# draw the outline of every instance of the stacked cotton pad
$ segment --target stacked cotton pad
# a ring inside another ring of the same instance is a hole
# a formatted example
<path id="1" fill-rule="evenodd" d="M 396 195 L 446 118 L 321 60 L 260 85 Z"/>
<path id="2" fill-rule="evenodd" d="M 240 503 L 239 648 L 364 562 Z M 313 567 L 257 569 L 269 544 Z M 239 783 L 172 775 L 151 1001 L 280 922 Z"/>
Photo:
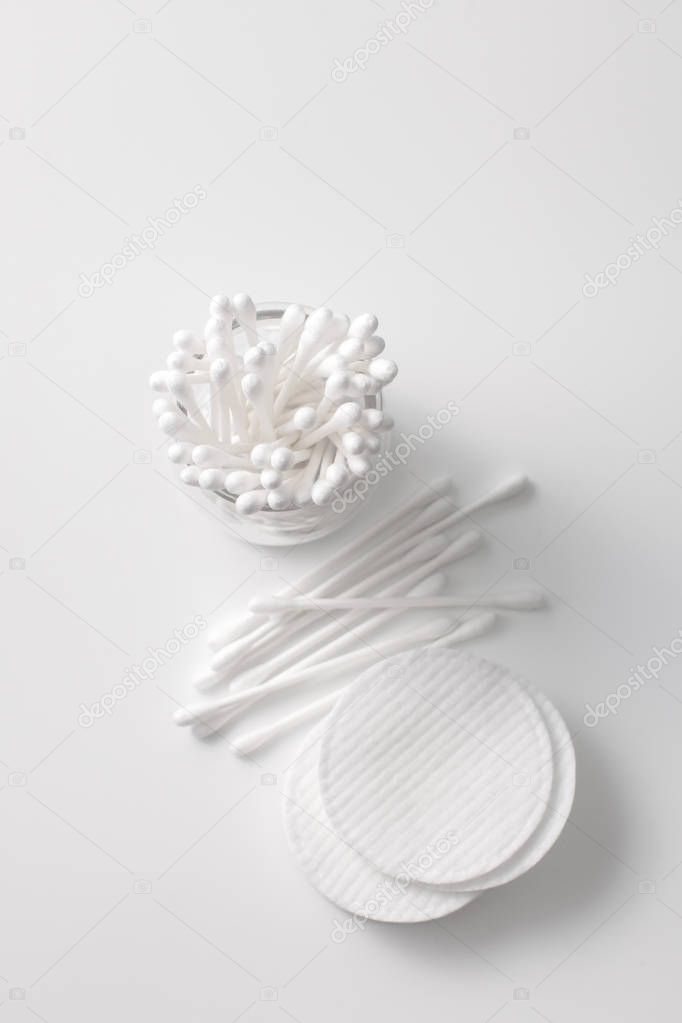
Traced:
<path id="1" fill-rule="evenodd" d="M 369 473 L 382 446 L 381 436 L 393 423 L 380 407 L 379 393 L 397 374 L 396 364 L 383 356 L 385 341 L 375 333 L 379 322 L 373 314 L 363 314 L 352 320 L 323 306 L 309 313 L 300 305 L 287 306 L 280 318 L 258 313 L 250 296 L 239 294 L 232 299 L 220 294 L 212 298 L 202 339 L 187 329 L 175 332 L 166 370 L 153 373 L 149 384 L 159 396 L 153 404 L 160 428 L 173 440 L 168 449 L 168 459 L 179 465 L 181 482 L 234 499 L 235 510 L 247 516 L 264 510 L 278 512 L 297 507 L 329 504 L 337 491 Z"/>
<path id="2" fill-rule="evenodd" d="M 302 752 L 287 773 L 283 815 L 291 848 L 313 884 L 334 903 L 363 918 L 397 922 L 414 922 L 442 917 L 467 904 L 481 891 L 512 881 L 535 865 L 557 840 L 572 806 L 575 780 L 575 754 L 567 728 L 548 698 L 503 668 L 477 657 L 446 649 L 416 649 L 377 663 L 348 687 L 331 712 L 307 738 Z"/>

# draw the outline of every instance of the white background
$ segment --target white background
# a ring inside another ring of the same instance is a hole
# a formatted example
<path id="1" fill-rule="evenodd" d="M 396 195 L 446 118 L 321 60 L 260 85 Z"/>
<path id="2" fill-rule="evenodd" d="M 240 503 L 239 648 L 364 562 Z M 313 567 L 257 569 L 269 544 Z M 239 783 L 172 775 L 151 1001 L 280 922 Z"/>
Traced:
<path id="1" fill-rule="evenodd" d="M 583 296 L 584 274 L 597 274 L 682 199 L 682 3 L 614 0 L 438 2 L 341 83 L 331 79 L 332 66 L 362 49 L 401 8 L 389 0 L 239 1 L 5 1 L 0 52 L 0 184 L 3 200 L 0 373 L 4 422 L 1 589 L 6 656 L 0 726 L 2 867 L 1 1012 L 6 1020 L 75 1020 L 326 1021 L 457 1017 L 468 1023 L 661 1019 L 678 998 L 682 907 L 682 832 L 679 805 L 682 676 L 674 661 L 596 727 L 583 726 L 584 708 L 626 684 L 630 669 L 679 634 L 682 500 L 682 227 L 593 298 Z M 296 736 L 241 762 L 224 739 L 202 745 L 170 722 L 207 653 L 200 637 L 88 730 L 77 725 L 80 703 L 92 704 L 197 614 L 215 622 L 337 548 L 341 537 L 277 555 L 274 569 L 176 484 L 151 413 L 147 377 L 163 363 L 174 328 L 203 325 L 210 294 L 238 292 L 376 314 L 401 371 L 389 398 L 400 430 L 412 431 L 451 400 L 461 413 L 388 481 L 361 518 L 367 522 L 442 470 L 453 473 L 458 499 L 469 500 L 513 470 L 525 469 L 536 483 L 533 495 L 481 516 L 486 549 L 461 567 L 462 591 L 537 580 L 551 598 L 546 612 L 507 618 L 473 648 L 526 674 L 556 701 L 576 735 L 579 777 L 575 811 L 559 843 L 537 870 L 441 922 L 411 927 L 375 925 L 335 945 L 330 933 L 343 914 L 311 889 L 287 850 L 280 819 L 281 781 L 301 739 Z M 88 299 L 78 288 L 154 218 L 198 185 L 208 198 Z"/>

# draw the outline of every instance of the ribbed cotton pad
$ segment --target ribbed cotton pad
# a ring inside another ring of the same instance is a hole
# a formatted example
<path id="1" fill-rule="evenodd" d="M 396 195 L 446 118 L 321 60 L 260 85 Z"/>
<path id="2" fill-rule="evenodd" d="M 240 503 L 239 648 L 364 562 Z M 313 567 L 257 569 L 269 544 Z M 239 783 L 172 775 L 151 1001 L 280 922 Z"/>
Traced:
<path id="1" fill-rule="evenodd" d="M 508 670 L 480 658 L 447 648 L 416 649 L 384 660 L 369 669 L 344 693 L 330 714 L 320 748 L 319 781 L 324 806 L 335 833 L 379 870 L 392 877 L 434 848 L 442 849 L 421 873 L 420 884 L 445 885 L 470 881 L 489 873 L 514 854 L 534 831 L 542 817 L 552 788 L 552 751 L 548 732 L 531 697 Z"/>
<path id="2" fill-rule="evenodd" d="M 324 895 L 346 911 L 371 919 L 389 922 L 421 922 L 445 916 L 467 904 L 476 896 L 476 892 L 456 893 L 413 884 L 406 873 L 392 879 L 374 869 L 346 843 L 336 837 L 328 821 L 321 798 L 318 780 L 318 766 L 320 738 L 328 724 L 325 718 L 306 738 L 302 752 L 286 774 L 283 807 L 285 827 L 290 847 L 312 884 Z M 419 877 L 419 866 L 415 875 Z"/>
<path id="3" fill-rule="evenodd" d="M 537 864 L 548 852 L 561 834 L 571 809 L 575 791 L 575 754 L 573 744 L 565 723 L 559 712 L 544 694 L 528 683 L 524 683 L 524 687 L 539 709 L 549 734 L 552 747 L 553 780 L 548 804 L 537 828 L 520 849 L 496 869 L 483 876 L 470 881 L 447 887 L 452 891 L 483 890 L 507 883 L 517 878 Z M 547 770 L 549 763 L 540 770 Z"/>

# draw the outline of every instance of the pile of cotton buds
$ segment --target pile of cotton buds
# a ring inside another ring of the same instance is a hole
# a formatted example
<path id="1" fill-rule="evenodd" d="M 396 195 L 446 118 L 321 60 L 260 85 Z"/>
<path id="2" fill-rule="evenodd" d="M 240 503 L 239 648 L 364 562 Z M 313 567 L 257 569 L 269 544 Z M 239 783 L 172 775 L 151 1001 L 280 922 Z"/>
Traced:
<path id="1" fill-rule="evenodd" d="M 476 549 L 482 534 L 470 526 L 472 514 L 521 494 L 528 484 L 525 476 L 516 474 L 469 504 L 457 506 L 448 495 L 450 480 L 436 479 L 413 498 L 346 545 L 337 554 L 273 597 L 252 599 L 247 617 L 219 625 L 207 637 L 213 653 L 209 666 L 194 679 L 195 688 L 210 698 L 177 708 L 174 716 L 178 725 L 191 725 L 200 737 L 222 728 L 263 698 L 301 684 L 340 678 L 347 681 L 379 659 L 420 645 L 451 646 L 479 636 L 494 624 L 497 610 L 526 611 L 543 605 L 542 592 L 530 587 L 492 593 L 440 595 L 447 582 L 444 570 Z M 245 755 L 293 727 L 329 711 L 341 689 L 315 699 L 293 713 L 230 740 L 234 750 Z M 395 621 L 406 611 L 429 611 L 439 607 L 441 613 L 416 626 Z M 469 526 L 463 532 L 450 533 L 461 525 Z M 227 692 L 211 697 L 212 692 L 226 688 Z"/>
<path id="2" fill-rule="evenodd" d="M 381 410 L 380 391 L 397 376 L 396 364 L 382 355 L 386 342 L 375 333 L 379 322 L 373 314 L 363 314 L 352 320 L 323 306 L 308 314 L 301 305 L 289 305 L 282 314 L 259 313 L 249 295 L 238 294 L 231 299 L 222 294 L 212 298 L 202 340 L 188 329 L 175 332 L 166 370 L 153 373 L 149 385 L 159 396 L 153 405 L 160 429 L 173 439 L 168 448 L 168 459 L 181 466 L 180 477 L 185 484 L 234 497 L 236 511 L 246 515 L 265 510 L 277 512 L 310 504 L 321 506 L 331 503 L 335 492 L 367 474 L 382 446 L 381 433 L 390 429 L 393 421 Z"/>

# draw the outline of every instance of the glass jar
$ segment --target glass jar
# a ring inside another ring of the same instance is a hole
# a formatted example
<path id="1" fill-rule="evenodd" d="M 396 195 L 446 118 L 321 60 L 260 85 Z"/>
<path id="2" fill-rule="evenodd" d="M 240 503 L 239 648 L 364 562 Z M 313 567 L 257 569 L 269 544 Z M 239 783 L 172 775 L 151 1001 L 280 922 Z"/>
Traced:
<path id="1" fill-rule="evenodd" d="M 343 526 L 357 513 L 376 486 L 366 482 L 362 495 L 353 489 L 361 481 L 357 480 L 339 492 L 329 505 L 318 507 L 313 503 L 276 512 L 268 508 L 247 516 L 235 510 L 235 496 L 226 491 L 198 490 L 227 521 L 231 529 L 245 541 L 253 544 L 273 546 L 287 546 L 319 539 L 332 533 Z M 279 335 L 279 321 L 291 303 L 268 302 L 256 305 L 259 340 L 271 340 L 277 344 Z M 240 324 L 236 320 L 232 322 L 235 347 L 242 353 L 248 345 Z M 381 392 L 364 397 L 365 408 L 384 409 L 383 397 Z M 373 465 L 386 452 L 390 438 L 387 430 L 381 434 L 382 448 L 372 457 Z M 312 307 L 304 307 L 307 315 L 314 311 Z M 350 500 L 345 496 L 352 492 Z"/>

